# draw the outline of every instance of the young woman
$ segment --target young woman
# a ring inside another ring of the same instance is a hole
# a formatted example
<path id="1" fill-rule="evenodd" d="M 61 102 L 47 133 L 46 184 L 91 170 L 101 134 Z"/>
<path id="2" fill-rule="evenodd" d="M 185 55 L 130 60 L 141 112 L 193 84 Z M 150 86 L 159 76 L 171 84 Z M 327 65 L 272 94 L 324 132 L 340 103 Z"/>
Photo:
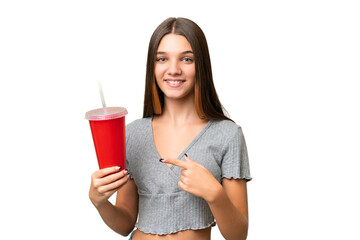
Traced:
<path id="1" fill-rule="evenodd" d="M 93 174 L 89 195 L 92 202 L 99 212 L 105 223 L 113 230 L 125 236 L 131 233 L 130 239 L 136 240 L 169 239 L 186 239 L 209 240 L 211 235 L 211 226 L 217 224 L 221 233 L 225 239 L 245 240 L 247 236 L 248 224 L 247 190 L 246 182 L 251 180 L 246 145 L 241 128 L 225 116 L 213 84 L 209 53 L 205 37 L 201 29 L 193 21 L 182 18 L 169 18 L 159 25 L 151 37 L 148 54 L 143 118 L 128 124 L 126 131 L 127 170 L 121 171 L 116 167 L 99 170 Z M 116 205 L 111 204 L 107 199 L 117 191 Z"/>

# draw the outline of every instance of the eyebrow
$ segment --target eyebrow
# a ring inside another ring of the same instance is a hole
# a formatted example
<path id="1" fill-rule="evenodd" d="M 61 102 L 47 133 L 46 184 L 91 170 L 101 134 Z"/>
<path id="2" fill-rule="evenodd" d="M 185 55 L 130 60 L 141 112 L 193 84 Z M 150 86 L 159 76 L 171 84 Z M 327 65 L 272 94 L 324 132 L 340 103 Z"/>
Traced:
<path id="1" fill-rule="evenodd" d="M 184 51 L 180 54 L 186 54 L 190 53 L 191 54 L 195 54 L 190 50 L 186 50 L 188 51 Z M 167 53 L 163 51 L 159 51 L 155 54 L 165 54 Z"/>

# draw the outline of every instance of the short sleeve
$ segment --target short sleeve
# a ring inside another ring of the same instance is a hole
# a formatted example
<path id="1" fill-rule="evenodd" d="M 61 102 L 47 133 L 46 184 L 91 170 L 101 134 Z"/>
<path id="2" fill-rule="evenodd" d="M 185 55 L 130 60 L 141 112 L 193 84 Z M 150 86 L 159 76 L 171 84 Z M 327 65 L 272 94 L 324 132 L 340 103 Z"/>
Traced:
<path id="1" fill-rule="evenodd" d="M 128 170 L 130 177 L 130 179 L 133 179 L 133 175 L 132 175 L 130 163 L 128 159 L 128 155 L 127 153 L 131 152 L 130 151 L 131 145 L 130 147 L 129 134 L 130 136 L 129 132 L 129 128 L 127 124 L 126 128 L 126 169 Z"/>
<path id="2" fill-rule="evenodd" d="M 245 139 L 241 127 L 236 128 L 238 129 L 231 133 L 227 142 L 225 142 L 222 158 L 221 167 L 222 174 L 222 178 L 233 179 L 245 179 L 249 182 L 252 178 L 250 174 L 250 169 L 247 149 Z"/>

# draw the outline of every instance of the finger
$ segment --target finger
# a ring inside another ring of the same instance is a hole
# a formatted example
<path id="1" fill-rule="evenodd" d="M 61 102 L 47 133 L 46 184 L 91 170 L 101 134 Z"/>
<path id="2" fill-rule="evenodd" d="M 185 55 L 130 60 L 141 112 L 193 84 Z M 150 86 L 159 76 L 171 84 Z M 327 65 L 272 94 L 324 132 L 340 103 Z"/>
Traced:
<path id="1" fill-rule="evenodd" d="M 188 185 L 189 181 L 190 180 L 186 177 L 182 175 L 180 176 L 180 180 L 183 184 Z"/>
<path id="2" fill-rule="evenodd" d="M 205 167 L 201 164 L 193 160 L 186 154 L 185 154 L 184 158 L 185 162 L 189 165 L 187 166 L 195 165 L 203 168 Z"/>
<path id="3" fill-rule="evenodd" d="M 188 187 L 181 181 L 179 181 L 178 184 L 179 187 L 183 190 L 187 192 L 188 192 Z"/>
<path id="4" fill-rule="evenodd" d="M 101 169 L 95 172 L 92 176 L 95 178 L 101 178 L 105 176 L 116 172 L 120 170 L 122 168 L 118 166 L 114 166 L 116 167 L 112 167 Z"/>
<path id="5" fill-rule="evenodd" d="M 163 160 L 162 161 L 162 162 L 175 165 L 180 167 L 183 168 L 187 168 L 187 166 L 186 162 L 183 161 L 175 158 L 168 158 Z"/>
<path id="6" fill-rule="evenodd" d="M 184 167 L 181 171 L 181 176 L 188 176 L 189 174 L 189 169 L 184 169 Z"/>
<path id="7" fill-rule="evenodd" d="M 105 194 L 109 192 L 116 191 L 126 183 L 129 179 L 129 175 L 126 176 L 116 181 L 106 185 L 104 185 L 98 188 L 98 191 L 103 194 Z"/>
<path id="8" fill-rule="evenodd" d="M 184 157 L 185 162 L 193 162 L 193 161 L 186 153 Z"/>
<path id="9" fill-rule="evenodd" d="M 100 179 L 99 178 L 98 184 L 101 185 L 106 185 L 116 181 L 122 178 L 127 175 L 128 172 L 125 169 L 124 171 L 116 172 L 118 173 L 111 174 Z"/>

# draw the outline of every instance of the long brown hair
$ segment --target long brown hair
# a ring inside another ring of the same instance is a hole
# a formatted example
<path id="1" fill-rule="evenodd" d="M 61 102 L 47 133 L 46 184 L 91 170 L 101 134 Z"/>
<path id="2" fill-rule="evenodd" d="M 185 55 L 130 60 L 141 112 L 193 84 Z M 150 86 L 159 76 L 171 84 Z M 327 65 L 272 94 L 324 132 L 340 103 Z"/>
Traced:
<path id="1" fill-rule="evenodd" d="M 189 42 L 192 48 L 194 54 L 196 75 L 195 84 L 195 108 L 199 117 L 202 119 L 211 120 L 232 120 L 224 115 L 224 110 L 218 98 L 213 81 L 210 57 L 207 42 L 204 33 L 197 24 L 190 20 L 185 18 L 168 18 L 158 26 L 151 37 L 148 50 L 146 76 L 143 117 L 150 117 L 154 115 L 160 115 L 164 106 L 164 95 L 156 83 L 154 69 L 155 69 L 156 53 L 161 39 L 166 35 L 171 33 L 184 36 Z"/>

